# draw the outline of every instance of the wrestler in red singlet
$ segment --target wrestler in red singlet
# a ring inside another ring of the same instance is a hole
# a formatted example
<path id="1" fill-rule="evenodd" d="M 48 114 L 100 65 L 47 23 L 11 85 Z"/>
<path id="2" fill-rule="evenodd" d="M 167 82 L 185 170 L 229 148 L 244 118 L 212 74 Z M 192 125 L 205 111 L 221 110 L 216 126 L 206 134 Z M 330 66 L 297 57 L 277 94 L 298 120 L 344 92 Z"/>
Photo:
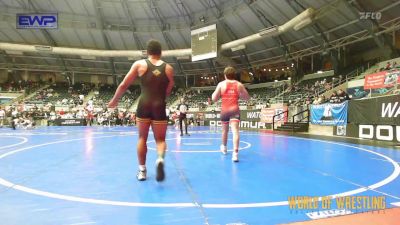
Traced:
<path id="1" fill-rule="evenodd" d="M 221 110 L 222 132 L 222 144 L 220 147 L 220 149 L 223 154 L 227 154 L 227 139 L 229 128 L 229 124 L 231 124 L 233 136 L 233 143 L 234 151 L 232 155 L 232 161 L 238 162 L 239 135 L 239 131 L 240 113 L 238 100 L 241 99 L 247 100 L 250 98 L 248 93 L 244 87 L 240 82 L 235 80 L 236 70 L 232 67 L 228 67 L 224 69 L 225 80 L 219 83 L 217 87 L 212 96 L 213 102 L 217 102 L 221 96 L 222 101 Z"/>
<path id="2" fill-rule="evenodd" d="M 236 81 L 225 81 L 226 83 L 225 87 L 226 87 L 225 91 L 221 90 L 221 97 L 222 101 L 221 108 L 221 121 L 224 123 L 229 123 L 230 120 L 233 120 L 240 121 L 240 116 L 238 100 L 239 100 L 238 82 Z"/>

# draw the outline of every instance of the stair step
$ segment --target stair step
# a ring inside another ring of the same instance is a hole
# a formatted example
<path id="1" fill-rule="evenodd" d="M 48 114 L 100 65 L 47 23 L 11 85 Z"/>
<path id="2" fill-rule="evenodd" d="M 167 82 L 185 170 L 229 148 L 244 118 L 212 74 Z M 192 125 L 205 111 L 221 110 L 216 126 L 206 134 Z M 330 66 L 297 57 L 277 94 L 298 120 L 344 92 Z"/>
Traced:
<path id="1" fill-rule="evenodd" d="M 296 125 L 290 125 L 284 124 L 280 126 L 285 127 L 289 127 L 290 128 L 294 127 L 297 128 L 295 127 L 299 128 L 308 127 L 308 125 L 300 125 L 294 124 Z"/>
<path id="2" fill-rule="evenodd" d="M 308 123 L 307 126 L 298 126 L 291 124 L 293 125 L 288 125 L 284 124 L 284 125 L 278 127 L 274 130 L 283 131 L 288 131 L 303 132 L 307 132 L 308 130 Z"/>
<path id="3" fill-rule="evenodd" d="M 295 126 L 281 125 L 283 126 L 279 126 L 285 128 L 291 128 L 289 129 L 296 128 L 294 129 L 298 128 L 302 128 L 302 126 L 298 126 L 294 125 Z"/>

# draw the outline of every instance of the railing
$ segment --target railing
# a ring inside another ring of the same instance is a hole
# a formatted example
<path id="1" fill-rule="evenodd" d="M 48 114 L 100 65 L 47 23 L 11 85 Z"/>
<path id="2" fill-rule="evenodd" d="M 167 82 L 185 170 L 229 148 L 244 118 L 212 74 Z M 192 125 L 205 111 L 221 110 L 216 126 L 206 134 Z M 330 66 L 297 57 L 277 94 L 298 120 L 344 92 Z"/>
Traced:
<path id="1" fill-rule="evenodd" d="M 0 93 L 7 94 L 19 94 L 24 93 L 23 89 L 22 91 L 14 91 L 0 90 Z"/>
<path id="2" fill-rule="evenodd" d="M 290 110 L 285 110 L 287 111 L 284 111 L 280 113 L 274 115 L 272 119 L 272 130 L 275 130 L 275 117 L 277 117 L 278 116 L 286 113 L 286 117 L 288 117 L 289 111 Z"/>
<path id="3" fill-rule="evenodd" d="M 341 79 L 337 77 L 333 77 L 332 84 L 333 85 L 329 88 L 322 88 L 318 90 L 317 89 L 317 94 L 320 95 L 341 85 L 345 83 L 355 79 L 369 69 L 370 69 L 370 65 L 368 64 L 366 65 L 364 65 L 357 67 L 342 77 L 342 79 Z"/>
<path id="4" fill-rule="evenodd" d="M 307 119 L 307 125 L 310 121 L 310 111 L 308 107 L 307 109 L 297 113 L 293 115 L 292 116 L 292 120 L 293 124 L 292 128 L 292 132 L 294 132 L 294 123 L 296 123 L 295 118 L 297 116 L 305 113 L 306 111 L 307 113 L 307 117 L 304 117 L 302 118 L 298 121 L 296 122 L 301 122 L 305 119 Z"/>

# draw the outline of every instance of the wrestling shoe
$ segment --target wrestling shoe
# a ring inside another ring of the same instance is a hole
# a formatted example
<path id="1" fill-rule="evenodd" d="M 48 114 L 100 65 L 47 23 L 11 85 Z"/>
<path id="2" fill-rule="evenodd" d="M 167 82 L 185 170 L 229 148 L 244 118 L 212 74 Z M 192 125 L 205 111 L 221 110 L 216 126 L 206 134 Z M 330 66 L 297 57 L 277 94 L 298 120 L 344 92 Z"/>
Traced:
<path id="1" fill-rule="evenodd" d="M 156 161 L 156 180 L 159 182 L 163 181 L 165 179 L 164 164 L 164 160 L 160 158 L 159 157 Z"/>
<path id="2" fill-rule="evenodd" d="M 238 152 L 233 152 L 232 155 L 232 161 L 235 162 L 239 162 L 238 156 Z"/>
<path id="3" fill-rule="evenodd" d="M 220 145 L 220 150 L 222 153 L 222 154 L 226 155 L 227 153 L 227 147 L 223 145 Z"/>
<path id="4" fill-rule="evenodd" d="M 146 180 L 147 176 L 147 171 L 145 170 L 141 171 L 143 170 L 139 170 L 137 174 L 137 179 L 138 181 L 142 181 Z"/>

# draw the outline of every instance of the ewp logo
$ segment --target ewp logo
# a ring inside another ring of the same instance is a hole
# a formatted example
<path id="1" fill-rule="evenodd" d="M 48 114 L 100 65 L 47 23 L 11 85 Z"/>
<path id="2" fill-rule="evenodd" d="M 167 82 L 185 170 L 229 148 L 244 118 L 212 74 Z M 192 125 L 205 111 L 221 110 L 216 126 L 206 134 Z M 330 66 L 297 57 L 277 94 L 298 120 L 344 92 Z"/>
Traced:
<path id="1" fill-rule="evenodd" d="M 16 25 L 17 29 L 57 29 L 58 27 L 58 14 L 54 13 L 51 13 L 47 14 L 17 14 L 16 20 L 17 24 Z"/>

